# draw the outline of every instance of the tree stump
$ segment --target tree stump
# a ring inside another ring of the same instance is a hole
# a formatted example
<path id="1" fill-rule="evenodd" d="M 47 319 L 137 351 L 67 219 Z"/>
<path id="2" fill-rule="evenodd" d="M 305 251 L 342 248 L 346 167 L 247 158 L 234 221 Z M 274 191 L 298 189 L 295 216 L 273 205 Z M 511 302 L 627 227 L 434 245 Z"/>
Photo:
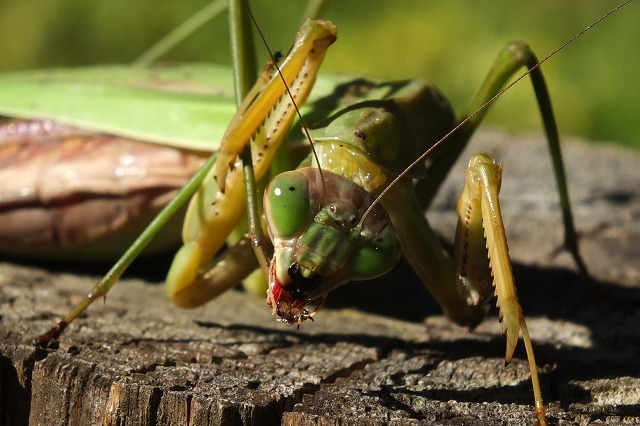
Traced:
<path id="1" fill-rule="evenodd" d="M 137 277 L 123 279 L 102 303 L 96 303 L 68 329 L 52 349 L 34 348 L 30 341 L 60 319 L 93 285 L 102 269 L 73 271 L 0 262 L 0 417 L 5 425 L 196 425 L 225 424 L 342 425 L 361 424 L 520 425 L 533 423 L 533 401 L 524 349 L 519 347 L 512 362 L 505 368 L 503 358 L 505 343 L 494 311 L 473 333 L 448 322 L 406 265 L 401 263 L 388 277 L 372 282 L 350 284 L 332 293 L 316 320 L 297 329 L 275 322 L 265 301 L 234 290 L 203 307 L 188 311 L 176 309 L 165 299 L 163 286 L 144 281 L 145 271 L 167 269 L 162 260 L 151 259 L 138 268 Z M 474 140 L 428 214 L 445 241 L 451 241 L 456 220 L 452 209 L 461 186 L 463 166 L 472 151 L 483 150 L 493 153 L 505 166 L 502 200 L 517 286 L 534 344 L 548 413 L 557 424 L 630 424 L 640 421 L 640 248 L 640 156 L 636 152 L 573 141 L 564 144 L 571 193 L 584 256 L 598 281 L 588 289 L 579 281 L 569 256 L 560 250 L 563 232 L 551 168 L 542 139 L 487 131 Z"/>

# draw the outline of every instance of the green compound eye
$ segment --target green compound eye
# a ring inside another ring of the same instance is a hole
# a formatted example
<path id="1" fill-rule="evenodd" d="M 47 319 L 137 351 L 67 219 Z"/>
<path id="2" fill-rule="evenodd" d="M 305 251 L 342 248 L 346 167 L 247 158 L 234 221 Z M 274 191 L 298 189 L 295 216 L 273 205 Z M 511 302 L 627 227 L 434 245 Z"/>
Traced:
<path id="1" fill-rule="evenodd" d="M 351 278 L 358 280 L 375 278 L 384 274 L 395 266 L 400 256 L 401 251 L 395 230 L 392 226 L 387 226 L 377 236 L 355 251 L 351 257 L 349 269 Z"/>
<path id="2" fill-rule="evenodd" d="M 270 183 L 266 190 L 265 197 L 265 212 L 270 229 L 272 233 L 275 237 L 287 239 L 294 236 L 298 233 L 308 224 L 310 207 L 307 177 L 303 174 L 295 171 L 290 171 L 282 173 L 274 178 Z"/>

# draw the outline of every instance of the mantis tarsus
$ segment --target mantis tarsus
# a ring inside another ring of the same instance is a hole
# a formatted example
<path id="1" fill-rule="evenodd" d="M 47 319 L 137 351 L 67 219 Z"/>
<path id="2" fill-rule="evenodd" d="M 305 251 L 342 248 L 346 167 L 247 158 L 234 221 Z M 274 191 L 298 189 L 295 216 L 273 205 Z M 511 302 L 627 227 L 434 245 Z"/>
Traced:
<path id="1" fill-rule="evenodd" d="M 360 99 L 359 102 L 365 102 L 367 108 L 374 106 L 382 107 L 383 112 L 387 112 L 391 109 L 399 109 L 400 116 L 405 115 L 415 118 L 417 112 L 412 109 L 415 105 L 425 106 L 419 102 L 438 104 L 442 104 L 443 102 L 439 94 L 431 89 L 424 89 L 419 86 L 403 85 L 371 85 L 366 91 L 371 91 L 372 95 L 367 95 L 364 100 Z M 449 290 L 443 288 L 433 287 L 429 287 L 435 292 L 436 297 L 444 306 L 450 316 L 456 319 L 460 322 L 472 325 L 477 319 L 477 314 L 484 309 L 479 308 L 480 302 L 490 295 L 487 287 L 489 279 L 487 266 L 478 266 L 481 269 L 480 278 L 481 283 L 476 288 L 474 284 L 470 284 L 468 276 L 464 277 L 462 285 L 463 289 L 472 286 L 473 290 L 466 294 L 463 298 L 463 300 L 451 294 Z M 301 300 L 305 302 L 309 299 L 315 299 L 319 296 L 324 296 L 333 286 L 341 284 L 343 282 L 336 282 L 325 288 L 317 289 L 304 286 L 294 286 L 295 291 L 287 290 L 287 285 L 277 284 L 281 287 L 280 292 L 284 289 L 289 295 L 294 295 L 287 299 L 283 299 L 284 306 L 278 307 L 275 305 L 281 301 L 279 296 L 275 295 L 272 286 L 271 293 L 271 301 L 273 306 L 287 322 L 299 322 L 311 316 L 304 309 L 304 303 L 299 303 Z M 505 329 L 510 332 L 508 339 L 508 351 L 507 358 L 511 358 L 509 353 L 515 347 L 514 334 L 516 340 L 521 320 L 517 300 L 506 300 L 510 297 L 514 297 L 512 284 L 503 284 L 497 288 L 499 288 L 498 292 L 512 293 L 509 295 L 505 294 L 499 295 L 498 300 L 506 311 L 512 311 L 505 314 L 505 324 L 508 323 Z M 421 241 L 416 243 L 428 246 L 427 251 L 431 251 L 434 257 L 435 268 L 426 267 L 424 272 L 427 276 L 425 278 L 432 282 L 448 281 L 453 282 L 452 278 L 446 278 L 446 275 L 453 273 L 453 267 L 449 273 L 444 267 L 449 262 L 438 256 L 442 256 L 440 247 L 435 246 L 431 236 L 426 241 L 421 238 Z M 513 72 L 512 67 L 516 67 L 521 65 L 521 63 L 514 64 L 508 61 L 505 63 L 499 63 L 497 67 L 499 78 L 490 80 L 489 84 L 485 86 L 486 92 L 482 93 L 472 104 L 472 111 L 482 104 L 494 94 L 503 83 L 501 80 L 508 78 Z M 67 324 L 92 301 L 106 293 L 109 287 L 98 287 L 85 302 L 71 315 L 55 330 L 53 334 L 46 337 L 49 338 L 56 336 L 61 330 Z M 452 117 L 447 108 L 439 110 L 445 120 L 438 120 L 435 125 L 437 128 L 435 139 L 441 134 L 445 133 L 452 124 Z M 498 269 L 503 275 L 510 275 L 510 267 L 508 263 L 499 267 L 496 266 L 495 261 L 497 259 L 508 262 L 506 255 L 506 248 L 501 248 L 501 255 L 490 255 L 494 262 L 493 268 L 495 274 Z M 460 130 L 456 137 L 462 141 L 468 137 L 477 124 L 481 117 L 481 113 Z M 396 194 L 392 193 L 388 194 L 389 199 L 395 200 L 410 200 L 413 198 L 405 192 L 411 192 L 411 187 L 397 185 L 398 191 L 405 191 Z M 365 127 L 358 127 L 358 131 L 351 133 L 357 139 L 363 140 L 368 139 L 376 139 L 373 135 L 378 130 L 371 130 Z M 536 397 L 536 402 L 538 406 L 540 422 L 544 422 L 544 414 L 539 393 Z M 473 166 L 485 163 L 488 158 L 484 156 L 478 156 L 472 160 Z M 380 121 L 387 123 L 397 118 L 399 114 L 393 114 L 393 116 L 380 119 L 375 118 L 374 121 Z M 526 46 L 520 45 L 512 45 L 511 48 L 521 53 L 527 51 Z M 319 140 L 333 140 L 336 135 L 329 132 L 329 135 L 320 136 L 315 139 Z M 227 153 L 230 160 L 233 161 L 238 152 L 232 150 L 226 151 L 223 147 L 223 152 Z M 357 111 L 361 107 L 353 103 L 347 105 L 348 112 Z M 413 127 L 406 128 L 400 127 L 400 132 L 406 132 L 411 134 L 418 133 Z M 412 158 L 399 158 L 397 157 L 391 161 L 396 161 L 401 163 L 400 170 L 408 160 Z M 393 222 L 396 228 L 402 229 L 402 224 L 408 222 L 408 219 Z M 244 145 L 244 139 L 238 138 L 231 138 L 231 142 L 239 142 L 239 148 Z M 347 113 L 340 113 L 336 115 L 342 119 L 353 120 Z M 391 88 L 393 95 L 391 96 L 384 94 L 385 86 Z M 468 269 L 470 264 L 465 260 L 464 257 L 460 261 L 463 267 Z M 199 303 L 202 300 L 189 291 L 188 299 L 196 298 Z M 435 274 L 443 274 L 445 277 L 438 277 L 435 281 L 431 275 L 435 269 Z M 486 187 L 497 191 L 498 184 L 495 185 L 487 184 Z M 423 238 L 425 234 L 430 235 L 430 231 L 427 226 L 421 234 Z M 478 226 L 470 228 L 472 233 L 478 231 L 482 228 Z M 386 186 L 388 182 L 388 178 L 382 178 L 382 186 Z M 408 209 L 413 213 L 422 210 L 416 205 L 417 208 Z M 394 125 L 390 125 L 392 133 L 399 131 Z M 415 223 L 410 223 L 412 231 L 415 235 Z M 478 247 L 473 250 L 478 250 L 482 255 L 484 247 Z M 226 164 L 222 163 L 222 168 L 218 170 L 218 173 L 226 168 Z M 465 307 L 472 306 L 472 313 L 470 314 Z M 481 234 L 479 239 L 473 239 L 473 241 L 484 241 Z M 373 188 L 371 191 L 375 193 L 380 191 L 378 188 Z M 554 127 L 553 123 L 547 122 L 547 127 Z M 473 221 L 473 215 L 471 212 L 468 220 Z M 496 236 L 495 241 L 504 241 L 504 238 L 497 238 Z M 545 97 L 544 90 L 537 95 Z M 254 105 L 259 101 L 255 101 L 248 106 L 249 108 Z M 280 230 L 276 226 L 276 231 L 271 232 L 277 234 Z M 277 76 L 274 84 L 280 84 Z M 532 63 L 536 63 L 535 59 L 529 58 Z M 418 151 L 423 151 L 425 147 L 421 146 Z M 498 226 L 496 232 L 500 232 L 501 226 Z M 488 236 L 489 241 L 494 240 L 492 236 Z M 535 374 L 535 368 L 532 366 L 532 374 Z M 420 268 L 419 264 L 423 261 L 419 259 L 417 267 Z M 219 182 L 223 181 L 225 177 L 220 177 Z M 490 243 L 490 252 L 494 244 Z M 413 255 L 411 251 L 405 254 Z M 528 337 L 526 337 L 524 342 L 528 342 Z M 337 130 L 342 133 L 343 128 Z M 440 155 L 447 156 L 446 152 Z M 232 281 L 226 285 L 231 284 L 236 281 Z M 260 117 L 255 122 L 260 122 Z M 289 236 L 287 231 L 284 236 Z M 403 239 L 402 244 L 407 244 Z M 546 110 L 550 114 L 550 108 Z M 393 210 L 391 213 L 392 217 L 394 216 Z M 234 187 L 229 185 L 230 190 Z M 301 273 L 308 278 L 307 274 Z M 340 126 L 345 126 L 341 122 Z M 273 269 L 278 269 L 274 265 Z M 477 307 L 477 312 L 473 312 Z M 456 145 L 453 141 L 452 146 Z M 492 164 L 493 160 L 488 162 Z M 392 197 L 401 197 L 396 199 Z M 449 155 L 455 156 L 454 153 Z M 391 111 L 396 113 L 399 111 Z M 412 125 L 416 123 L 408 123 Z M 475 180 L 471 177 L 471 181 Z M 406 233 L 405 236 L 410 237 Z M 339 220 L 334 218 L 335 221 Z"/>

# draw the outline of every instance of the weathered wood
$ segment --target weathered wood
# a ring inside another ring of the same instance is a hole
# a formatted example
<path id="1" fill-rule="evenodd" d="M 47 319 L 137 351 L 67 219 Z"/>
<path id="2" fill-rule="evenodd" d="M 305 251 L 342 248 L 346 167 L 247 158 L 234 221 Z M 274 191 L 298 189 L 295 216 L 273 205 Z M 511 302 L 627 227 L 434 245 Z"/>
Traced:
<path id="1" fill-rule="evenodd" d="M 286 424 L 333 425 L 366 424 L 520 425 L 532 423 L 533 413 L 528 371 L 522 347 L 508 368 L 503 365 L 504 342 L 494 314 L 472 333 L 447 322 L 407 268 L 400 266 L 386 282 L 354 283 L 337 290 L 313 322 L 297 330 L 275 322 L 264 302 L 233 290 L 205 307 L 190 311 L 177 310 L 165 300 L 163 287 L 128 278 L 116 286 L 104 304 L 97 303 L 65 332 L 55 349 L 36 349 L 30 340 L 53 324 L 92 286 L 95 276 L 0 262 L 0 417 L 5 425 Z M 632 424 L 640 414 L 640 286 L 639 243 L 640 191 L 639 154 L 617 149 L 569 143 L 566 153 L 577 220 L 587 261 L 602 282 L 592 291 L 583 290 L 565 253 L 555 254 L 563 236 L 551 174 L 543 141 L 506 143 L 503 133 L 485 133 L 471 148 L 490 150 L 506 165 L 502 197 L 519 290 L 536 350 L 548 412 L 561 424 Z M 461 172 L 459 167 L 429 214 L 442 232 L 452 235 L 455 219 L 450 211 L 459 190 Z M 597 292 L 603 288 L 623 301 L 610 299 Z M 146 268 L 164 269 L 166 265 L 149 261 Z"/>

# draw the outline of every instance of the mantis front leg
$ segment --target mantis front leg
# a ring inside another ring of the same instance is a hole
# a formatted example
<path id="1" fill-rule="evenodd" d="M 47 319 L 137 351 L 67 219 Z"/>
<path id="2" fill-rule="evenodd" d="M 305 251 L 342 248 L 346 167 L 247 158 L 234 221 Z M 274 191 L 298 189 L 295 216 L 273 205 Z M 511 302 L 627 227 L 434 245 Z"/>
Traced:
<path id="1" fill-rule="evenodd" d="M 273 157 L 295 117 L 295 110 L 288 96 L 286 85 L 294 95 L 295 102 L 304 103 L 313 86 L 316 75 L 327 49 L 336 39 L 336 28 L 328 21 L 309 21 L 300 30 L 293 48 L 277 72 L 268 68 L 249 93 L 231 122 L 223 138 L 215 165 L 189 206 L 183 232 L 184 245 L 177 254 L 167 277 L 167 292 L 172 301 L 182 307 L 194 307 L 205 303 L 234 285 L 237 281 L 212 281 L 203 279 L 206 272 L 206 266 L 224 244 L 227 233 L 220 231 L 232 229 L 245 211 L 246 201 L 241 164 L 238 158 L 247 145 L 251 144 L 252 160 L 256 180 L 260 180 L 266 173 Z"/>
<path id="2" fill-rule="evenodd" d="M 476 305 L 489 296 L 477 293 L 489 289 L 492 281 L 500 312 L 499 317 L 506 340 L 505 365 L 512 358 L 521 330 L 529 364 L 537 417 L 540 424 L 546 424 L 545 412 L 536 367 L 534 352 L 524 317 L 517 296 L 498 196 L 502 177 L 502 165 L 485 153 L 478 153 L 472 157 L 465 171 L 465 185 L 458 201 L 458 225 L 455 244 L 455 262 L 458 278 L 468 290 L 469 305 Z"/>
<path id="3" fill-rule="evenodd" d="M 478 153 L 472 157 L 465 172 L 466 182 L 458 201 L 458 224 L 455 243 L 454 261 L 447 255 L 427 221 L 415 208 L 418 204 L 409 182 L 401 182 L 393 190 L 388 192 L 385 206 L 402 206 L 402 208 L 387 208 L 398 234 L 404 236 L 401 240 L 404 255 L 414 268 L 448 317 L 460 324 L 475 327 L 484 317 L 488 308 L 487 303 L 495 293 L 500 311 L 500 319 L 506 339 L 505 363 L 509 362 L 513 355 L 521 329 L 529 363 L 538 423 L 546 425 L 545 415 L 532 344 L 517 296 L 498 197 L 502 175 L 502 165 L 485 153 Z"/>

